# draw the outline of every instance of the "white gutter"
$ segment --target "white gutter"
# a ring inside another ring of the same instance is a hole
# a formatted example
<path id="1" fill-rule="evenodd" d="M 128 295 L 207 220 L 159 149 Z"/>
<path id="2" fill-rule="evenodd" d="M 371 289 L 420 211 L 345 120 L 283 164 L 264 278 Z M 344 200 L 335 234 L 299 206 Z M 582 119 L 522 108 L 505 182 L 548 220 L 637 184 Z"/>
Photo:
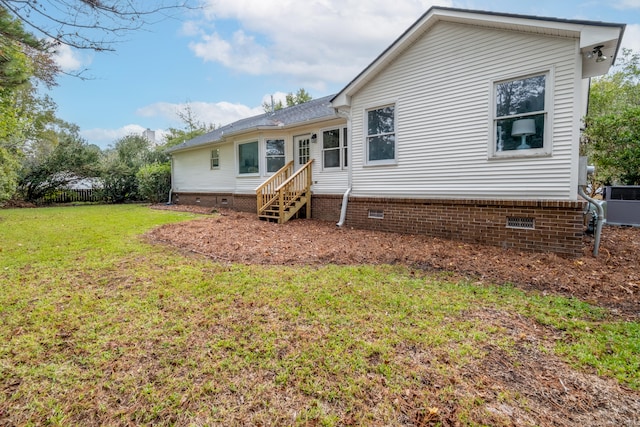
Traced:
<path id="1" fill-rule="evenodd" d="M 339 221 L 336 225 L 339 227 L 343 226 L 346 220 L 347 208 L 349 195 L 352 190 L 352 163 L 353 165 L 352 156 L 352 147 L 351 128 L 352 130 L 351 120 L 350 109 L 340 109 L 336 108 L 335 110 L 338 116 L 343 117 L 347 119 L 347 134 L 349 139 L 348 144 L 348 164 L 347 169 L 348 183 L 348 187 L 343 196 Z"/>
<path id="2" fill-rule="evenodd" d="M 170 159 L 170 181 L 171 179 L 170 189 L 167 202 L 166 205 L 171 205 L 172 203 L 173 181 L 174 183 L 174 161 L 173 156 L 169 155 Z"/>

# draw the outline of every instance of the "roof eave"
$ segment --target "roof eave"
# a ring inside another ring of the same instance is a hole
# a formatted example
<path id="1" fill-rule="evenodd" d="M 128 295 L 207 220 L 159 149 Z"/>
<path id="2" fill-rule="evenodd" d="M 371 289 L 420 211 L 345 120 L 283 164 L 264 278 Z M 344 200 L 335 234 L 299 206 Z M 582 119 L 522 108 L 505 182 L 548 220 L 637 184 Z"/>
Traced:
<path id="1" fill-rule="evenodd" d="M 166 149 L 167 154 L 172 154 L 178 152 L 186 152 L 194 149 L 198 149 L 226 142 L 229 137 L 237 137 L 246 134 L 262 131 L 287 130 L 298 127 L 311 125 L 324 122 L 331 120 L 340 119 L 340 117 L 336 115 L 332 116 L 324 116 L 316 118 L 284 125 L 265 126 L 265 125 L 251 127 L 236 131 L 225 132 L 222 138 L 217 139 L 200 143 L 196 145 L 191 145 L 183 146 L 183 144 Z"/>

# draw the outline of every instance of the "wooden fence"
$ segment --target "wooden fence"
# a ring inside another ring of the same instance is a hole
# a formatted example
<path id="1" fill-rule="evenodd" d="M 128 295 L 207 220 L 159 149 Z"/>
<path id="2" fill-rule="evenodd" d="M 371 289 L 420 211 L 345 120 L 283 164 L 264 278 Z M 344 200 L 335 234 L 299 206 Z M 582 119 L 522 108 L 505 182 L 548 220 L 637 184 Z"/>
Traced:
<path id="1" fill-rule="evenodd" d="M 101 189 L 68 189 L 62 190 L 46 196 L 37 202 L 46 204 L 51 203 L 61 203 L 84 202 L 98 202 L 103 201 L 103 195 Z"/>

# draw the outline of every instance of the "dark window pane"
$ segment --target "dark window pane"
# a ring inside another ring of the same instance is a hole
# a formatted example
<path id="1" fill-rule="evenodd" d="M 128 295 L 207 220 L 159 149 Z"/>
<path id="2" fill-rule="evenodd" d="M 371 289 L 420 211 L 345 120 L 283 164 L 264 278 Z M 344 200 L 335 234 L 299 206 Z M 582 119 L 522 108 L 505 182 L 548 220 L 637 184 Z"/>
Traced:
<path id="1" fill-rule="evenodd" d="M 375 135 L 394 132 L 394 106 L 389 106 L 378 109 L 367 111 L 368 131 L 368 135 Z"/>
<path id="2" fill-rule="evenodd" d="M 328 150 L 324 151 L 324 162 L 323 166 L 326 168 L 335 167 L 339 167 L 340 165 L 340 150 L 338 149 L 334 149 L 332 150 Z"/>
<path id="3" fill-rule="evenodd" d="M 259 173 L 258 164 L 258 142 L 249 143 L 238 145 L 239 172 L 240 174 L 247 173 Z"/>
<path id="4" fill-rule="evenodd" d="M 496 137 L 496 152 L 504 151 L 539 148 L 543 148 L 544 142 L 545 114 L 539 114 L 530 116 L 497 120 Z M 528 133 L 523 135 L 516 131 L 516 135 L 513 135 L 515 121 L 524 120 L 533 120 L 534 125 L 534 129 L 531 134 Z"/>
<path id="5" fill-rule="evenodd" d="M 326 149 L 331 148 L 335 148 L 339 147 L 340 143 L 339 138 L 339 132 L 338 128 L 333 130 L 325 131 L 323 133 L 323 148 Z"/>
<path id="6" fill-rule="evenodd" d="M 280 155 L 284 156 L 285 149 L 285 145 L 284 140 L 266 140 L 266 152 L 267 156 L 276 156 Z"/>
<path id="7" fill-rule="evenodd" d="M 369 161 L 384 160 L 389 160 L 395 158 L 395 135 L 382 135 L 368 138 L 369 150 Z"/>
<path id="8" fill-rule="evenodd" d="M 546 76 L 544 75 L 518 80 L 500 83 L 496 85 L 496 111 L 497 117 L 500 117 L 544 110 L 545 86 Z"/>
<path id="9" fill-rule="evenodd" d="M 276 172 L 284 166 L 285 162 L 285 158 L 283 157 L 269 157 L 271 158 L 267 158 L 267 172 Z"/>

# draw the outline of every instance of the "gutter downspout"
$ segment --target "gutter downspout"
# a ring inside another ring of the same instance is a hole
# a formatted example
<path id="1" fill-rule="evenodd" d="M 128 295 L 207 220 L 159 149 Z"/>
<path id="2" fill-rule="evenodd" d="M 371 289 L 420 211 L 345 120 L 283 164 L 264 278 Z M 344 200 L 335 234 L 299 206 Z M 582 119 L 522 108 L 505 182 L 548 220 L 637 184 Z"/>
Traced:
<path id="1" fill-rule="evenodd" d="M 579 184 L 578 189 L 578 194 L 590 203 L 593 204 L 596 209 L 597 215 L 596 224 L 596 228 L 594 234 L 594 244 L 593 255 L 597 257 L 599 252 L 599 246 L 603 223 L 605 219 L 605 215 L 603 206 L 596 200 L 588 196 L 584 190 L 584 186 Z"/>
<path id="2" fill-rule="evenodd" d="M 173 180 L 174 165 L 174 161 L 173 156 L 170 155 L 170 164 L 171 162 L 170 170 L 170 174 L 171 184 L 168 196 L 168 200 L 166 204 L 167 205 L 172 205 L 172 198 L 173 186 L 174 178 Z"/>
<path id="3" fill-rule="evenodd" d="M 351 191 L 351 187 L 349 187 L 346 191 L 343 196 L 341 210 L 339 222 L 336 224 L 338 227 L 342 227 L 346 219 L 347 208 L 348 198 Z"/>

